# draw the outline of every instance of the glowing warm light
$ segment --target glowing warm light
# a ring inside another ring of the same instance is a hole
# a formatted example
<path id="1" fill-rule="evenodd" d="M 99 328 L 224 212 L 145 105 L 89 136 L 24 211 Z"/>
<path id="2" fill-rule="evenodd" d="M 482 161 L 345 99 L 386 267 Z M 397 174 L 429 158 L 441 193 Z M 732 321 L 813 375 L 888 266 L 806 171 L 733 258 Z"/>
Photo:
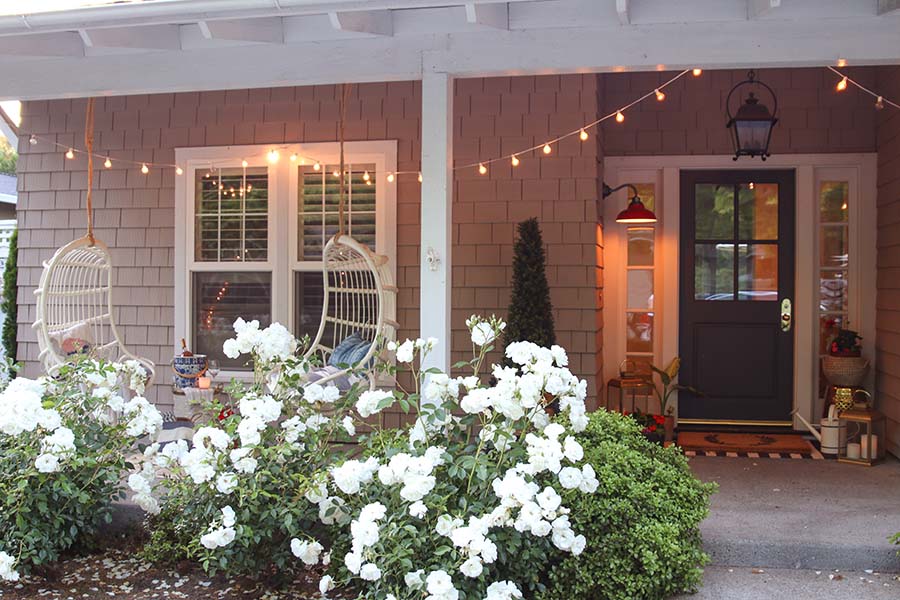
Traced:
<path id="1" fill-rule="evenodd" d="M 367 182 L 370 180 L 370 175 L 368 171 L 366 170 L 363 175 L 363 180 Z"/>
<path id="2" fill-rule="evenodd" d="M 340 176 L 340 172 L 336 169 L 332 172 L 332 174 L 334 177 L 338 177 Z"/>
<path id="3" fill-rule="evenodd" d="M 32 145 L 35 145 L 39 142 L 34 134 L 32 134 L 29 139 L 29 143 Z"/>
<path id="4" fill-rule="evenodd" d="M 848 85 L 848 79 L 846 76 L 841 79 L 836 86 L 836 90 L 839 92 L 845 91 L 847 89 Z"/>
<path id="5" fill-rule="evenodd" d="M 543 147 L 543 153 L 546 154 L 550 154 L 552 151 L 552 149 L 549 143 L 545 143 L 545 145 Z"/>
<path id="6" fill-rule="evenodd" d="M 110 158 L 107 157 L 104 162 L 104 167 L 107 168 L 107 169 L 112 167 L 112 163 L 110 159 Z"/>
<path id="7" fill-rule="evenodd" d="M 658 89 L 656 89 L 655 92 L 656 97 L 657 101 L 664 101 L 666 97 L 665 93 Z"/>
<path id="8" fill-rule="evenodd" d="M 421 172 L 419 172 L 418 175 L 418 182 L 422 183 L 421 182 L 423 181 L 423 177 Z"/>
<path id="9" fill-rule="evenodd" d="M 268 152 L 267 157 L 268 161 L 273 164 L 278 162 L 280 155 L 278 151 L 274 149 Z"/>
<path id="10" fill-rule="evenodd" d="M 882 96 L 878 96 L 875 103 L 875 108 L 878 110 L 882 110 L 884 107 L 884 100 Z"/>
<path id="11" fill-rule="evenodd" d="M 296 162 L 298 158 L 298 156 L 296 153 L 292 153 L 289 158 L 291 162 Z"/>
<path id="12" fill-rule="evenodd" d="M 702 73 L 702 69 L 698 68 L 694 68 L 692 71 L 693 76 L 695 77 L 699 77 Z"/>
<path id="13" fill-rule="evenodd" d="M 625 118 L 624 114 L 620 111 L 619 110 L 616 114 L 615 119 L 618 123 L 620 123 L 624 122 Z"/>
<path id="14" fill-rule="evenodd" d="M 176 175 L 182 175 L 184 171 L 183 170 L 180 166 L 176 166 L 175 171 Z M 249 187 L 248 188 L 249 190 Z"/>
<path id="15" fill-rule="evenodd" d="M 845 212 L 848 208 L 848 204 L 845 202 L 844 202 L 841 207 L 841 210 L 845 210 Z"/>
<path id="16" fill-rule="evenodd" d="M 511 163 L 514 168 L 520 164 L 520 161 L 516 155 L 513 155 L 511 158 Z"/>
<path id="17" fill-rule="evenodd" d="M 754 182 L 750 182 L 748 185 L 748 187 L 750 190 L 754 190 L 755 188 L 755 184 Z"/>
<path id="18" fill-rule="evenodd" d="M 69 148 L 65 154 L 65 157 L 68 159 L 74 159 L 74 150 L 71 148 Z"/>
<path id="19" fill-rule="evenodd" d="M 481 175 L 485 175 L 487 172 L 487 167 L 482 163 L 480 163 L 478 167 L 478 171 Z"/>
<path id="20" fill-rule="evenodd" d="M 316 171 L 320 171 L 321 167 L 320 163 L 318 162 L 317 162 L 313 165 L 313 169 Z"/>
<path id="21" fill-rule="evenodd" d="M 847 66 L 847 60 L 844 58 L 839 58 L 837 61 L 837 66 L 839 67 L 843 67 Z"/>
<path id="22" fill-rule="evenodd" d="M 395 177 L 393 173 L 388 173 L 387 176 L 387 180 L 390 184 L 391 183 L 394 181 Z"/>
<path id="23" fill-rule="evenodd" d="M 585 141 L 588 140 L 589 136 L 587 132 L 583 129 L 581 129 L 579 133 L 579 137 L 581 141 Z"/>
<path id="24" fill-rule="evenodd" d="M 247 168 L 249 165 L 248 161 L 244 160 L 242 160 L 242 164 L 241 162 L 243 168 Z"/>
<path id="25" fill-rule="evenodd" d="M 145 162 L 141 167 L 141 173 L 146 175 L 147 174 L 149 173 L 149 168 Z"/>

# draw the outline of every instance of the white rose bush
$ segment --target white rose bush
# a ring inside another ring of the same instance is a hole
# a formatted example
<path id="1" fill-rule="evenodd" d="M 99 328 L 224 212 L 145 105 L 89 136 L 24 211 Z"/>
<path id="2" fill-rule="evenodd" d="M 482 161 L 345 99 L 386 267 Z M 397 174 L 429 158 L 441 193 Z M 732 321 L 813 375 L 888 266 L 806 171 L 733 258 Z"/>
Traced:
<path id="1" fill-rule="evenodd" d="M 0 580 L 17 581 L 34 567 L 55 561 L 61 553 L 111 519 L 111 503 L 125 495 L 120 482 L 131 466 L 125 459 L 141 438 L 156 435 L 162 424 L 161 414 L 142 396 L 148 375 L 138 361 L 115 363 L 83 358 L 70 365 L 63 366 L 55 378 L 43 377 L 36 380 L 20 377 L 10 380 L 0 394 L 0 574 Z"/>

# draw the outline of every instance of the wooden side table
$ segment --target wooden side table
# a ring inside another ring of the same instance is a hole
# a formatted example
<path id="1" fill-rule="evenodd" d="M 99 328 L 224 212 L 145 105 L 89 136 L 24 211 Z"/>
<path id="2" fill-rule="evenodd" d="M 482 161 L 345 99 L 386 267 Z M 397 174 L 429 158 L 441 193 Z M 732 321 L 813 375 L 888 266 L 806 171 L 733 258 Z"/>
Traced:
<path id="1" fill-rule="evenodd" d="M 607 392 L 605 409 L 611 410 L 610 396 L 614 388 L 618 390 L 617 412 L 624 412 L 625 397 L 630 394 L 631 402 L 631 412 L 635 412 L 635 400 L 638 395 L 645 397 L 651 396 L 653 392 L 652 386 L 643 378 L 635 377 L 620 377 L 610 379 L 607 383 Z"/>

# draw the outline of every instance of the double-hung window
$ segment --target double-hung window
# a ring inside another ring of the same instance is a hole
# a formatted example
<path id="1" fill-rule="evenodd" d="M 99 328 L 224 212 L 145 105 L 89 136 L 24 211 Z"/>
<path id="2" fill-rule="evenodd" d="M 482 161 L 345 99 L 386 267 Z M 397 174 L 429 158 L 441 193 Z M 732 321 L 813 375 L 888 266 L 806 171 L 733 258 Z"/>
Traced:
<path id="1" fill-rule="evenodd" d="M 315 337 L 320 322 L 323 298 L 322 253 L 325 244 L 339 229 L 340 199 L 339 146 L 335 142 L 296 145 L 189 148 L 176 150 L 176 159 L 185 171 L 176 181 L 176 339 L 183 339 L 191 350 L 218 360 L 225 375 L 248 369 L 246 358 L 228 359 L 222 351 L 223 342 L 234 335 L 232 326 L 237 317 L 259 321 L 261 328 L 275 321 L 285 324 L 295 335 Z M 345 143 L 344 232 L 396 263 L 396 189 L 385 175 L 396 170 L 396 143 L 391 141 Z"/>

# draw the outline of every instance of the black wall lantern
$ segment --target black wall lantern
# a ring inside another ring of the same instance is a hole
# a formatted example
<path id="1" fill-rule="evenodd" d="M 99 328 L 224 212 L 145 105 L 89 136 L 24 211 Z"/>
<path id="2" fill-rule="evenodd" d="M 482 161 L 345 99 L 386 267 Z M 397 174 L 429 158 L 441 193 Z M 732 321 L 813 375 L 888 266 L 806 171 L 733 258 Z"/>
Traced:
<path id="1" fill-rule="evenodd" d="M 731 130 L 735 152 L 734 161 L 741 156 L 755 157 L 759 155 L 764 162 L 770 154 L 768 149 L 771 137 L 772 130 L 778 120 L 775 116 L 777 112 L 777 98 L 772 88 L 762 82 L 757 80 L 755 72 L 751 70 L 747 79 L 735 85 L 730 91 L 726 100 L 726 112 L 729 119 L 726 127 Z M 773 104 L 773 109 L 771 113 L 765 104 L 761 103 L 754 91 L 750 91 L 747 97 L 737 110 L 736 114 L 732 115 L 731 108 L 731 99 L 737 90 L 745 86 L 758 88 L 756 92 L 764 88 L 772 98 Z"/>

